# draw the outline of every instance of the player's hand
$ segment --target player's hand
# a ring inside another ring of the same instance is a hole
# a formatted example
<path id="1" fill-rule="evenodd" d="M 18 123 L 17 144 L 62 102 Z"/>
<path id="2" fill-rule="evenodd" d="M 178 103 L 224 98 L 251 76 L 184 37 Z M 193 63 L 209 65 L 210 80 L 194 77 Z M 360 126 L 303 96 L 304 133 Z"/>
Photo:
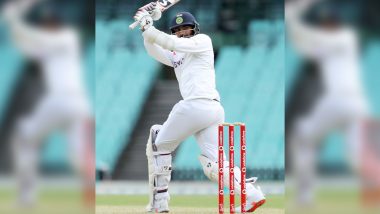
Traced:
<path id="1" fill-rule="evenodd" d="M 152 2 L 146 5 L 139 9 L 144 9 L 149 12 L 149 13 L 154 21 L 156 21 L 160 19 L 162 14 L 161 9 L 160 11 L 159 7 L 156 2 Z"/>
<path id="2" fill-rule="evenodd" d="M 138 22 L 139 22 L 141 28 L 140 29 L 144 31 L 146 30 L 153 25 L 153 20 L 151 16 L 147 11 L 143 9 L 139 9 L 136 13 L 134 17 L 134 20 Z"/>

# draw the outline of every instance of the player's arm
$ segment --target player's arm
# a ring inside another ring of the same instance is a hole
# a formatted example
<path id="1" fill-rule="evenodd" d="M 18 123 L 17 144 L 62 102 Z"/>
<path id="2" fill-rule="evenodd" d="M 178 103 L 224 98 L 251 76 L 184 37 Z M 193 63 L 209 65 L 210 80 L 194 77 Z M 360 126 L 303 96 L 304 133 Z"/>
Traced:
<path id="1" fill-rule="evenodd" d="M 314 36 L 317 31 L 303 23 L 302 16 L 305 12 L 310 6 L 310 2 L 306 1 L 293 1 L 285 4 L 285 20 L 289 37 L 296 49 L 304 55 L 310 56 L 313 55 L 314 49 L 315 40 Z"/>
<path id="2" fill-rule="evenodd" d="M 5 3 L 1 9 L 1 13 L 0 14 L 3 19 L 7 22 L 11 22 L 23 16 L 26 12 L 30 10 L 31 6 L 32 7 L 40 1 L 42 0 L 19 0 L 17 1 L 9 1 Z"/>
<path id="3" fill-rule="evenodd" d="M 176 51 L 186 53 L 194 53 L 207 51 L 212 49 L 212 44 L 211 40 L 208 36 L 204 35 L 197 35 L 190 38 L 179 38 L 175 36 L 167 34 L 151 26 L 143 32 L 144 39 L 150 42 L 158 45 L 164 49 L 172 51 Z"/>
<path id="4" fill-rule="evenodd" d="M 144 39 L 144 44 L 145 48 L 150 56 L 151 56 L 158 61 L 164 64 L 172 67 L 173 66 L 172 64 L 169 55 L 170 57 L 169 51 L 168 51 L 153 43 L 151 43 L 148 41 Z"/>
<path id="5" fill-rule="evenodd" d="M 304 14 L 313 5 L 319 0 L 299 0 L 286 3 L 285 8 L 285 20 L 289 37 L 296 49 L 305 56 L 314 58 L 318 58 L 328 53 L 341 43 L 339 36 L 334 32 L 328 32 L 319 28 L 311 26 L 305 23 L 302 18 Z"/>
<path id="6" fill-rule="evenodd" d="M 54 49 L 61 45 L 63 46 L 65 44 L 58 42 L 59 38 L 55 34 L 48 32 L 43 31 L 29 26 L 23 23 L 19 23 L 11 27 L 11 31 L 14 43 L 23 53 L 31 57 L 40 57 L 42 54 Z"/>
<path id="7" fill-rule="evenodd" d="M 150 14 L 144 9 L 139 9 L 134 17 L 135 20 L 138 21 L 141 27 L 140 29 L 143 31 L 143 36 L 145 41 L 152 44 L 155 44 L 166 50 L 171 51 L 176 51 L 186 53 L 194 53 L 212 50 L 212 44 L 211 40 L 208 36 L 204 35 L 197 35 L 193 37 L 189 38 L 179 38 L 173 35 L 170 35 L 156 29 L 153 25 L 153 20 Z"/>
<path id="8" fill-rule="evenodd" d="M 153 25 L 153 20 L 157 20 L 160 19 L 161 15 L 161 11 L 157 8 L 155 2 L 148 4 L 137 11 L 134 17 L 135 21 L 139 22 L 142 31 L 144 31 Z M 164 49 L 156 44 L 155 44 L 148 40 L 144 38 L 144 45 L 149 55 L 156 59 L 158 61 L 164 64 L 172 67 L 171 56 L 169 51 Z M 151 12 L 150 14 L 148 11 L 149 9 Z"/>
<path id="9" fill-rule="evenodd" d="M 50 46 L 55 43 L 56 37 L 50 33 L 41 30 L 33 27 L 29 25 L 23 20 L 23 16 L 30 8 L 33 4 L 26 4 L 27 1 L 21 1 L 13 4 L 7 5 L 7 8 L 5 8 L 5 20 L 8 25 L 14 42 L 17 47 L 25 54 L 31 57 L 36 57 L 46 49 Z M 36 2 L 39 0 L 34 0 L 32 2 Z"/>

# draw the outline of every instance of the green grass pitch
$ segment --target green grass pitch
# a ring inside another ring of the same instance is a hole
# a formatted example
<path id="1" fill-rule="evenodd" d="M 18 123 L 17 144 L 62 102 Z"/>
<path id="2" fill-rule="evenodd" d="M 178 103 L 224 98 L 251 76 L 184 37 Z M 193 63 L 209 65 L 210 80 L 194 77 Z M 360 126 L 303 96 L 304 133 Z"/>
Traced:
<path id="1" fill-rule="evenodd" d="M 16 195 L 15 191 L 8 188 L 0 188 L 0 213 L 3 214 L 49 214 L 53 213 L 58 214 L 86 214 L 92 212 L 90 208 L 84 206 L 82 193 L 78 190 L 66 189 L 68 190 L 55 190 L 41 191 L 38 199 L 37 204 L 29 206 L 21 206 L 17 204 Z"/>
<path id="2" fill-rule="evenodd" d="M 98 195 L 96 201 L 96 214 L 108 214 L 137 213 L 145 213 L 145 207 L 148 201 L 148 196 L 144 195 L 137 195 L 133 196 L 129 195 Z M 216 195 L 172 195 L 170 202 L 170 213 L 198 213 L 196 214 L 205 213 L 217 213 L 218 202 Z M 278 195 L 274 196 L 267 196 L 267 202 L 254 213 L 263 214 L 283 214 L 284 212 L 285 201 L 284 196 Z M 228 214 L 229 198 L 225 196 L 225 212 Z M 238 195 L 235 199 L 237 205 L 241 204 Z"/>

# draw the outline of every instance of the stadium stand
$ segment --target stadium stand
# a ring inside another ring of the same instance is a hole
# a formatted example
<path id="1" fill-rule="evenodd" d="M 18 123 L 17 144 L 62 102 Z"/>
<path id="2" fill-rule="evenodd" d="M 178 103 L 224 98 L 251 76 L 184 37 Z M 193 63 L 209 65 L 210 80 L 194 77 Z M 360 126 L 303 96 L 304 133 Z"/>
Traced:
<path id="1" fill-rule="evenodd" d="M 251 144 L 248 148 L 250 153 L 247 162 L 251 171 L 272 169 L 280 170 L 277 175 L 281 177 L 284 164 L 283 124 L 279 123 L 284 114 L 283 109 L 284 99 L 296 76 L 300 60 L 289 44 L 284 42 L 284 27 L 282 21 L 257 20 L 249 23 L 247 30 L 247 48 L 240 45 L 225 46 L 221 47 L 216 63 L 217 86 L 221 95 L 226 114 L 226 121 L 244 121 L 252 130 L 247 131 L 247 142 Z M 94 89 L 96 84 L 96 93 L 90 94 L 91 100 L 96 106 L 95 112 L 97 119 L 97 168 L 105 166 L 113 170 L 123 149 L 127 146 L 143 105 L 154 82 L 158 77 L 159 69 L 158 64 L 144 52 L 139 31 L 129 31 L 127 27 L 131 20 L 127 19 L 96 19 L 96 45 L 89 48 L 87 56 L 86 67 L 95 72 L 89 72 L 87 78 L 90 88 Z M 380 54 L 380 42 L 371 42 L 365 50 L 363 63 L 365 84 L 374 112 L 379 114 L 380 102 L 375 94 L 379 91 L 377 81 L 376 65 Z M 13 83 L 17 79 L 21 58 L 12 47 L 2 46 L 0 53 L 8 52 L 0 58 L 3 67 L 0 85 L 0 117 Z M 197 156 L 200 151 L 193 137 L 181 144 L 177 152 L 174 162 L 176 173 L 175 178 L 192 179 L 188 175 L 195 172 L 198 177 L 201 169 Z M 50 163 L 62 164 L 65 159 L 63 137 L 59 134 L 54 134 L 44 150 L 43 160 Z M 334 162 L 338 165 L 343 162 L 344 157 L 340 136 L 333 135 L 326 141 L 331 142 L 322 149 L 321 163 L 329 163 Z M 212 21 L 215 14 L 211 16 L 206 16 L 207 9 L 197 5 L 196 14 L 206 31 L 218 27 L 217 23 Z M 216 2 L 212 7 L 218 8 L 222 6 Z M 280 90 L 285 85 L 286 95 Z M 94 56 L 96 60 L 94 65 L 90 61 Z M 286 75 L 280 72 L 286 66 Z M 173 13 L 185 8 L 178 7 Z M 286 65 L 283 58 L 286 53 Z M 274 179 L 270 176 L 266 179 Z"/>
<path id="2" fill-rule="evenodd" d="M 0 75 L 0 122 L 3 118 L 3 116 L 8 99 L 16 81 L 20 75 L 22 63 L 22 59 L 20 54 L 10 43 L 9 38 L 6 36 L 8 31 L 0 26 L 0 62 L 1 66 Z"/>
<path id="3" fill-rule="evenodd" d="M 296 77 L 300 60 L 295 52 L 285 40 L 285 30 L 282 20 L 256 19 L 247 24 L 246 40 L 247 48 L 240 44 L 233 44 L 229 46 L 220 46 L 216 67 L 217 86 L 221 95 L 226 114 L 226 121 L 245 121 L 248 129 L 247 136 L 249 155 L 247 161 L 250 172 L 259 172 L 267 179 L 281 178 L 284 167 L 284 125 L 278 122 L 284 119 L 284 100 Z M 113 171 L 122 151 L 130 142 L 131 136 L 153 84 L 158 78 L 160 69 L 155 61 L 144 52 L 139 31 L 129 31 L 128 26 L 131 21 L 130 15 L 142 2 L 136 2 L 132 5 L 120 2 L 121 5 L 107 5 L 114 8 L 117 18 L 109 18 L 99 5 L 96 10 L 102 18 L 96 19 L 96 44 L 87 50 L 86 63 L 87 70 L 86 77 L 90 90 L 91 101 L 96 105 L 95 112 L 97 118 L 96 133 L 97 169 L 106 166 Z M 22 57 L 4 38 L 5 31 L 0 29 L 1 46 L 0 51 L 0 64 L 2 65 L 0 75 L 0 121 L 10 92 L 21 71 Z M 224 31 L 217 19 L 224 14 L 223 9 L 226 3 L 222 1 L 214 1 L 207 5 L 198 0 L 199 5 L 189 1 L 172 8 L 164 18 L 158 23 L 158 27 L 167 27 L 170 19 L 176 12 L 184 10 L 194 10 L 204 32 Z M 363 77 L 373 112 L 378 115 L 380 110 L 380 100 L 377 94 L 379 90 L 377 66 L 380 53 L 380 41 L 369 42 L 363 56 Z M 200 151 L 193 137 L 181 144 L 176 154 L 174 162 L 175 172 L 173 179 L 202 179 L 201 167 L 197 158 Z M 43 152 L 43 162 L 56 165 L 61 165 L 66 162 L 64 138 L 58 133 L 51 137 Z M 341 136 L 333 134 L 327 140 L 328 144 L 322 148 L 321 163 L 334 163 L 339 167 L 344 161 L 343 146 Z M 259 18 L 264 14 L 255 14 L 248 19 Z M 256 7 L 248 3 L 247 8 Z M 285 85 L 286 93 L 281 92 Z M 277 173 L 265 173 L 269 170 Z M 244 32 L 243 26 L 239 31 Z M 95 63 L 91 62 L 95 56 Z"/>
<path id="4" fill-rule="evenodd" d="M 378 96 L 378 92 L 380 91 L 380 86 L 378 81 L 380 77 L 380 73 L 378 71 L 378 65 L 380 54 L 380 41 L 376 40 L 369 42 L 369 43 L 363 55 L 363 79 L 365 83 L 366 91 L 370 99 L 371 106 L 372 108 L 371 109 L 374 114 L 378 116 L 380 115 L 380 96 Z"/>
<path id="5" fill-rule="evenodd" d="M 128 144 L 133 129 L 152 84 L 158 73 L 157 64 L 142 48 L 142 42 L 136 42 L 138 31 L 129 31 L 127 20 L 118 19 L 110 22 L 103 20 L 97 20 L 96 23 L 96 88 L 96 140 L 97 168 L 105 167 L 113 169 L 123 148 Z"/>

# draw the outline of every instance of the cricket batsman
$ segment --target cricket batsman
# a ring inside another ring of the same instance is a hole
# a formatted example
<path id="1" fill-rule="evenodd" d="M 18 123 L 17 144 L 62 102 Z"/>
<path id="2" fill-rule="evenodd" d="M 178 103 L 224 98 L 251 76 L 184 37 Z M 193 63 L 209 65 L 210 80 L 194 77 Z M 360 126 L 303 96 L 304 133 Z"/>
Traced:
<path id="1" fill-rule="evenodd" d="M 36 203 L 37 197 L 38 160 L 41 144 L 49 134 L 58 129 L 67 135 L 70 159 L 73 167 L 83 180 L 85 199 L 89 206 L 93 203 L 94 187 L 94 163 L 90 129 L 91 113 L 89 104 L 81 76 L 82 72 L 79 35 L 77 31 L 63 23 L 63 19 L 57 13 L 53 6 L 46 7 L 43 13 L 40 13 L 35 24 L 28 23 L 24 18 L 34 7 L 41 6 L 39 0 L 21 0 L 7 2 L 2 9 L 2 14 L 11 34 L 14 44 L 25 57 L 35 61 L 41 68 L 45 92 L 36 105 L 28 114 L 23 116 L 17 121 L 12 134 L 13 162 L 18 184 L 18 203 L 22 206 L 32 206 Z"/>
<path id="2" fill-rule="evenodd" d="M 315 176 L 318 147 L 324 138 L 332 131 L 337 130 L 342 131 L 345 136 L 346 144 L 351 160 L 350 164 L 354 170 L 359 171 L 360 161 L 360 148 L 362 144 L 362 125 L 371 115 L 361 77 L 358 36 L 354 29 L 344 24 L 335 11 L 327 10 L 320 14 L 318 19 L 314 25 L 306 24 L 302 18 L 304 14 L 322 0 L 299 0 L 286 2 L 286 23 L 289 37 L 300 54 L 306 58 L 315 62 L 320 67 L 319 71 L 322 80 L 323 92 L 309 111 L 295 122 L 291 136 L 293 165 L 297 182 L 297 202 L 302 205 L 309 205 L 314 202 Z"/>
<path id="3" fill-rule="evenodd" d="M 173 67 L 183 99 L 174 106 L 164 124 L 152 126 L 150 132 L 146 150 L 148 161 L 150 200 L 146 211 L 164 213 L 169 211 L 169 194 L 168 189 L 171 176 L 172 153 L 180 143 L 194 134 L 201 151 L 199 159 L 206 176 L 214 182 L 218 182 L 218 125 L 224 122 L 224 110 L 220 102 L 220 96 L 216 89 L 214 63 L 214 55 L 212 42 L 209 36 L 200 33 L 199 25 L 193 15 L 187 12 L 180 12 L 172 19 L 170 29 L 172 36 L 153 27 L 153 20 L 158 21 L 161 16 L 161 11 L 155 7 L 157 3 L 153 2 L 137 10 L 134 18 L 139 24 L 141 29 L 145 47 L 149 55 L 158 61 L 168 66 Z M 265 197 L 259 187 L 255 187 L 252 182 L 247 182 L 247 200 L 246 211 L 252 212 L 265 203 Z M 246 182 L 240 180 L 240 169 L 235 166 L 235 192 L 240 193 L 240 182 Z M 225 160 L 224 167 L 224 184 L 228 184 L 229 163 Z M 251 181 L 256 179 L 246 179 Z M 240 208 L 236 208 L 238 213 Z"/>

